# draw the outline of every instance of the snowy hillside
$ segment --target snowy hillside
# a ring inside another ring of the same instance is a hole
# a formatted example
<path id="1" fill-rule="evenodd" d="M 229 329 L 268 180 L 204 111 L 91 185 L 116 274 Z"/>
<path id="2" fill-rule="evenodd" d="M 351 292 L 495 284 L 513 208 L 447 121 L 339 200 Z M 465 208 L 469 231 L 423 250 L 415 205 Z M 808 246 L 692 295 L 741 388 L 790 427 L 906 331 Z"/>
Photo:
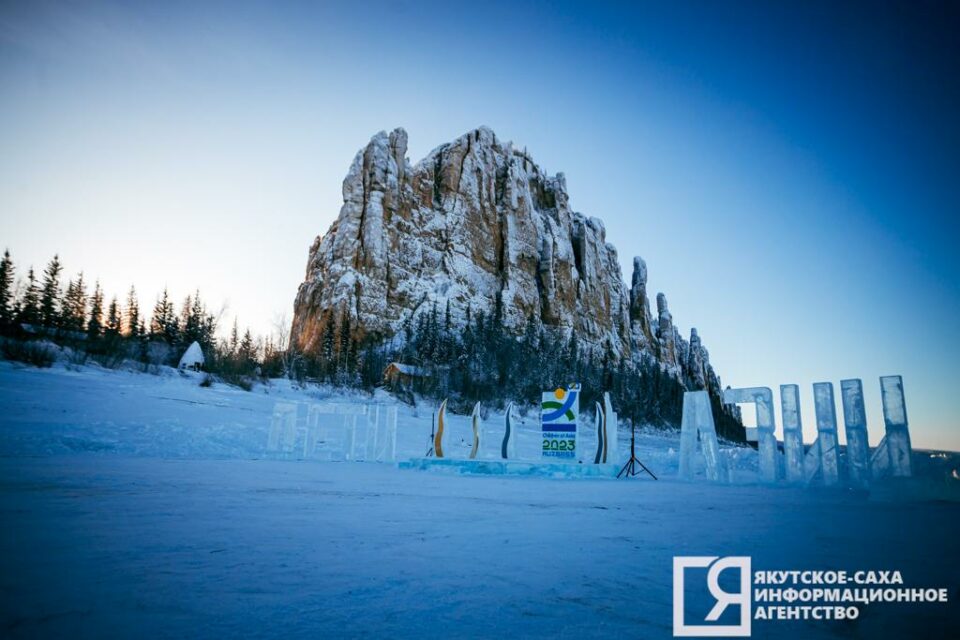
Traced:
<path id="1" fill-rule="evenodd" d="M 756 483 L 756 453 L 750 448 L 728 447 L 738 483 L 726 486 L 676 481 L 676 434 L 641 433 L 639 457 L 662 478 L 625 481 L 456 476 L 401 470 L 387 464 L 271 460 L 264 451 L 274 402 L 370 402 L 370 397 L 294 387 L 282 380 L 248 393 L 221 385 L 200 388 L 200 377 L 168 371 L 160 376 L 100 370 L 33 369 L 0 362 L 0 511 L 4 524 L 0 545 L 1 626 L 5 637 L 117 636 L 204 637 L 449 637 L 580 637 L 600 635 L 659 638 L 671 636 L 671 563 L 674 555 L 751 555 L 755 568 L 893 568 L 902 570 L 909 584 L 947 586 L 958 599 L 956 533 L 960 526 L 957 454 L 917 453 L 920 479 L 860 493 L 762 486 Z M 955 607 L 904 610 L 896 615 L 873 616 L 868 606 L 857 621 L 832 626 L 808 620 L 754 628 L 765 637 L 829 637 L 947 627 L 960 621 Z M 398 445 L 400 457 L 423 455 L 429 432 L 431 408 L 400 406 Z M 451 418 L 450 455 L 466 458 L 467 418 Z M 535 441 L 537 425 L 532 417 L 519 426 L 522 448 Z"/>

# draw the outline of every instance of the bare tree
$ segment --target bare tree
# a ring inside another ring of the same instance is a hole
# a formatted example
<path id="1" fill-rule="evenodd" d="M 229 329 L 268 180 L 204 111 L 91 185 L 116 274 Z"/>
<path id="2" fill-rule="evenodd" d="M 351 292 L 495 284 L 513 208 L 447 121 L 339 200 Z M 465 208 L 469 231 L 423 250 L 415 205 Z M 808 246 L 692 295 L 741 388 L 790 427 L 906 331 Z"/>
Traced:
<path id="1" fill-rule="evenodd" d="M 289 376 L 291 371 L 291 355 L 289 351 L 290 329 L 291 326 L 286 312 L 282 312 L 274 315 L 273 323 L 275 343 L 275 347 L 279 353 L 285 376 Z"/>

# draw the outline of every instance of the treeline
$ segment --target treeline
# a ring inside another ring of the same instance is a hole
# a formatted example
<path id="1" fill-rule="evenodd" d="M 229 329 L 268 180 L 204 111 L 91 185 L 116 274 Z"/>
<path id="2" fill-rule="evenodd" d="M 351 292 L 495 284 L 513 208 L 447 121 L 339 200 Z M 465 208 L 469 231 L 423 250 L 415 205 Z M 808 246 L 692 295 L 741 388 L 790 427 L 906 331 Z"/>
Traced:
<path id="1" fill-rule="evenodd" d="M 477 401 L 500 408 L 507 400 L 534 403 L 542 391 L 578 382 L 583 386 L 581 409 L 588 416 L 603 391 L 609 391 L 619 415 L 638 424 L 679 426 L 685 385 L 650 356 L 637 361 L 618 358 L 609 344 L 601 352 L 582 348 L 575 332 L 567 334 L 544 327 L 531 317 L 521 335 L 505 330 L 500 303 L 489 313 L 467 309 L 465 322 L 453 322 L 448 304 L 441 312 L 435 305 L 406 323 L 393 337 L 364 334 L 346 312 L 324 318 L 314 353 L 295 353 L 287 348 L 287 328 L 282 322 L 275 337 L 255 338 L 248 329 L 241 334 L 235 321 L 227 339 L 217 338 L 218 317 L 210 312 L 198 292 L 186 297 L 178 309 L 164 289 L 148 315 L 142 311 L 133 286 L 122 301 L 114 296 L 108 300 L 98 282 L 90 293 L 83 272 L 62 284 L 62 265 L 55 255 L 38 278 L 31 267 L 18 281 L 9 251 L 0 262 L 0 329 L 4 357 L 48 365 L 54 357 L 41 346 L 44 339 L 69 348 L 76 360 L 91 358 L 111 368 L 131 359 L 147 368 L 162 365 L 176 366 L 182 353 L 196 340 L 204 351 L 206 371 L 249 390 L 254 377 L 291 377 L 296 379 L 370 390 L 383 385 L 386 366 L 394 361 L 414 367 L 412 375 L 392 390 L 411 399 L 414 392 L 433 399 L 449 398 L 453 408 L 464 411 Z M 742 427 L 734 413 L 719 402 L 719 389 L 710 389 L 718 433 L 732 439 L 742 439 Z"/>
<path id="2" fill-rule="evenodd" d="M 639 424 L 679 426 L 685 385 L 650 356 L 637 362 L 617 357 L 611 344 L 600 353 L 580 347 L 575 331 L 568 335 L 541 326 L 532 316 L 521 335 L 505 330 L 499 303 L 491 313 L 467 310 L 465 326 L 453 321 L 448 304 L 442 311 L 435 306 L 405 324 L 399 334 L 388 340 L 354 331 L 348 312 L 326 319 L 316 353 L 293 356 L 291 373 L 300 378 L 371 389 L 381 384 L 386 366 L 395 361 L 416 368 L 395 391 L 415 392 L 436 400 L 447 398 L 461 411 L 478 401 L 501 407 L 506 401 L 537 402 L 542 391 L 577 382 L 583 384 L 581 411 L 592 417 L 593 402 L 602 401 L 601 393 L 608 390 L 620 416 Z M 742 439 L 742 427 L 732 411 L 723 407 L 713 389 L 714 414 L 719 434 L 732 439 Z"/>
<path id="3" fill-rule="evenodd" d="M 31 266 L 20 278 L 8 249 L 0 260 L 0 333 L 3 337 L 3 356 L 43 365 L 51 363 L 54 356 L 42 343 L 47 341 L 69 349 L 73 360 L 79 363 L 91 358 L 105 366 L 114 367 L 127 360 L 138 362 L 146 368 L 162 365 L 176 366 L 187 347 L 194 342 L 200 343 L 205 359 L 204 370 L 222 376 L 225 380 L 249 388 L 251 379 L 257 375 L 284 375 L 286 345 L 280 345 L 272 338 L 254 338 L 249 329 L 241 335 L 235 321 L 228 339 L 217 339 L 218 317 L 209 311 L 199 292 L 187 296 L 178 309 L 165 288 L 148 315 L 141 308 L 135 288 L 131 287 L 122 301 L 116 296 L 108 297 L 97 281 L 91 289 L 82 271 L 63 283 L 63 266 L 58 256 L 54 256 L 38 276 Z"/>

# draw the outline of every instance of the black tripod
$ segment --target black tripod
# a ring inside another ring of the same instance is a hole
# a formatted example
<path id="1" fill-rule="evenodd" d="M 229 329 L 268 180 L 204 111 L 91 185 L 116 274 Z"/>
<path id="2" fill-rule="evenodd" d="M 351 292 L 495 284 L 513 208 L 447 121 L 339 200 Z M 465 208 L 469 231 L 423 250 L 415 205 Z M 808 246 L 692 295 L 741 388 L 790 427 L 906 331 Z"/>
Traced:
<path id="1" fill-rule="evenodd" d="M 435 414 L 432 415 L 431 431 L 429 445 L 428 449 L 424 457 L 432 457 L 435 453 Z"/>
<path id="2" fill-rule="evenodd" d="M 657 477 L 636 457 L 635 450 L 635 425 L 631 423 L 631 435 L 630 458 L 617 475 L 618 480 L 625 473 L 627 478 L 638 475 L 637 465 L 654 479 L 657 480 Z"/>

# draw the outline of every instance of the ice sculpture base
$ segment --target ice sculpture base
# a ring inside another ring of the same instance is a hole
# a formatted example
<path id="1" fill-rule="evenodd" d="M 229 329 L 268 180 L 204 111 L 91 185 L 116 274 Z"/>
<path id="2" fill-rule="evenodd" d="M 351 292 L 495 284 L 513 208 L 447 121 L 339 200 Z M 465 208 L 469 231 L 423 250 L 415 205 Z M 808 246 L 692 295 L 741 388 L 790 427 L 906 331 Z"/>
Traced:
<path id="1" fill-rule="evenodd" d="M 438 458 L 414 458 L 397 463 L 400 469 L 408 469 L 465 475 L 496 475 L 529 476 L 560 478 L 606 478 L 615 479 L 620 468 L 613 464 L 586 464 L 505 460 L 489 460 Z"/>

